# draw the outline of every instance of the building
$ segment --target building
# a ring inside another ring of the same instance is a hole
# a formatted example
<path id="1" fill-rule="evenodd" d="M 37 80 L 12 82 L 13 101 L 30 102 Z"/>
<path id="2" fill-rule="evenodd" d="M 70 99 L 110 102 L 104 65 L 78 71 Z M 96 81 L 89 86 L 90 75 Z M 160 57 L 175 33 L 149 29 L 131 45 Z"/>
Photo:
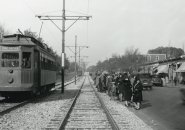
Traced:
<path id="1" fill-rule="evenodd" d="M 171 59 L 164 60 L 152 62 L 147 62 L 139 66 L 141 68 L 141 72 L 153 74 L 161 74 L 166 77 L 168 78 L 166 82 L 166 83 L 171 82 L 173 82 L 174 78 L 176 77 L 179 83 L 181 83 L 185 84 L 185 58 L 184 56 L 180 56 L 182 57 L 179 57 Z"/>
<path id="2" fill-rule="evenodd" d="M 167 60 L 166 59 L 166 54 L 147 54 L 145 55 L 146 59 L 146 63 L 156 62 L 161 61 Z"/>

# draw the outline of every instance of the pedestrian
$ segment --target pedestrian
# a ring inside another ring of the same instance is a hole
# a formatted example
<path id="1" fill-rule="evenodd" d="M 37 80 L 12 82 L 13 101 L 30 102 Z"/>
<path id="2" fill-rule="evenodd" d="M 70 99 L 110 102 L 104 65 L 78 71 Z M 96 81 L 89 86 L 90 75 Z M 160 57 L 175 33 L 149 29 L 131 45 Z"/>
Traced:
<path id="1" fill-rule="evenodd" d="M 27 57 L 26 64 L 26 68 L 31 68 L 31 61 L 30 56 L 28 59 Z"/>
<path id="2" fill-rule="evenodd" d="M 102 82 L 103 84 L 102 80 L 103 76 L 102 73 L 99 77 L 98 83 L 100 83 L 98 85 L 99 89 L 98 87 L 99 92 L 102 92 L 103 91 L 103 87 Z"/>
<path id="3" fill-rule="evenodd" d="M 132 86 L 129 78 L 127 74 L 124 74 L 124 78 L 123 82 L 124 90 L 123 88 L 124 92 L 125 104 L 125 106 L 129 106 L 131 102 L 132 92 Z"/>
<path id="4" fill-rule="evenodd" d="M 106 94 L 107 91 L 107 86 L 106 81 L 108 74 L 109 73 L 105 73 L 103 76 L 103 82 L 102 80 L 103 84 L 103 89 Z"/>
<path id="5" fill-rule="evenodd" d="M 133 75 L 134 74 L 130 75 L 130 80 L 132 87 L 135 79 L 135 76 Z"/>
<path id="6" fill-rule="evenodd" d="M 105 78 L 106 80 L 105 76 L 106 77 L 105 73 L 102 73 L 100 77 L 100 92 L 105 92 L 105 87 L 106 81 Z"/>
<path id="7" fill-rule="evenodd" d="M 134 106 L 136 110 L 140 109 L 141 106 L 141 102 L 143 98 L 142 96 L 142 92 L 143 88 L 142 84 L 138 75 L 136 76 L 135 77 L 135 78 L 133 86 L 133 100 Z"/>
<path id="8" fill-rule="evenodd" d="M 124 92 L 124 78 L 125 78 L 124 74 L 122 74 L 120 73 L 118 81 L 118 86 L 119 96 L 119 98 L 121 94 L 121 100 L 120 98 L 121 101 L 125 100 L 125 99 L 124 95 L 125 97 Z"/>
<path id="9" fill-rule="evenodd" d="M 112 85 L 113 79 L 112 75 L 109 74 L 106 79 L 107 93 L 110 97 L 110 92 Z"/>
<path id="10" fill-rule="evenodd" d="M 22 67 L 25 68 L 26 66 L 26 58 L 23 58 L 22 61 Z"/>
<path id="11" fill-rule="evenodd" d="M 116 94 L 115 94 L 117 98 L 117 100 L 121 99 L 119 97 L 119 93 L 120 93 L 118 88 L 119 82 L 119 75 L 117 73 L 114 78 L 115 83 L 114 83 L 116 91 Z"/>
<path id="12" fill-rule="evenodd" d="M 100 86 L 99 88 L 100 82 L 99 84 L 100 80 L 100 73 L 97 73 L 96 79 L 94 80 L 96 80 L 95 84 L 96 82 L 96 87 L 99 92 L 100 90 Z"/>
<path id="13" fill-rule="evenodd" d="M 174 83 L 176 87 L 177 84 L 177 76 L 174 77 Z"/>
<path id="14" fill-rule="evenodd" d="M 116 87 L 115 82 L 111 82 L 111 85 L 109 89 L 109 95 L 110 93 L 109 97 L 110 95 L 110 100 L 114 99 L 114 98 L 116 95 Z"/>
<path id="15" fill-rule="evenodd" d="M 93 79 L 94 81 L 94 85 L 96 85 L 96 78 L 98 75 L 97 71 L 96 73 L 95 71 L 95 75 Z"/>

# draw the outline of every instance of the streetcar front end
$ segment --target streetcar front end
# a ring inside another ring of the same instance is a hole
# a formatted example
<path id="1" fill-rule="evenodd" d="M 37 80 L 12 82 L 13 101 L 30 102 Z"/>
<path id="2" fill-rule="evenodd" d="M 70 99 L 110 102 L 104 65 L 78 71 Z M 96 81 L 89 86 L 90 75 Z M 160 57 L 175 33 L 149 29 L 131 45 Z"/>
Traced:
<path id="1" fill-rule="evenodd" d="M 0 43 L 0 96 L 7 97 L 16 96 L 22 93 L 33 91 L 33 73 L 31 65 L 32 65 L 31 60 L 33 58 L 32 54 L 33 50 L 33 47 L 26 47 L 16 43 L 11 41 L 9 42 L 5 41 Z M 24 66 L 24 58 L 27 57 L 25 56 L 30 57 L 30 66 Z"/>

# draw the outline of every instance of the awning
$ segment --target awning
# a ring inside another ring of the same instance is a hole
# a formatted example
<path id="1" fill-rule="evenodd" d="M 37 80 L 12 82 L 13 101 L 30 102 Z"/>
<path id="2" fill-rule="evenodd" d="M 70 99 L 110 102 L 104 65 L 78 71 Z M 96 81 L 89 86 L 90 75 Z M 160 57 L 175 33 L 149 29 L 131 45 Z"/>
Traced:
<path id="1" fill-rule="evenodd" d="M 175 71 L 178 72 L 185 72 L 185 63 L 181 63 L 183 64 Z"/>
<path id="2" fill-rule="evenodd" d="M 159 65 L 157 68 L 157 73 L 155 74 L 164 73 L 168 73 L 168 65 Z"/>

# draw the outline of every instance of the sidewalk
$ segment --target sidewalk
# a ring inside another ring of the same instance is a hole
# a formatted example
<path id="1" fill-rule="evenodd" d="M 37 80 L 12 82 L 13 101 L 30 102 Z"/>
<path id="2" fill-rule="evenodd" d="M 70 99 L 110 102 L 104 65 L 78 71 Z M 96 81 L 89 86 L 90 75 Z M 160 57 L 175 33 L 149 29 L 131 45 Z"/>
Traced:
<path id="1" fill-rule="evenodd" d="M 163 87 L 177 88 L 185 88 L 185 85 L 183 84 L 177 83 L 176 87 L 175 85 L 172 81 L 171 83 L 165 83 L 167 84 Z"/>

